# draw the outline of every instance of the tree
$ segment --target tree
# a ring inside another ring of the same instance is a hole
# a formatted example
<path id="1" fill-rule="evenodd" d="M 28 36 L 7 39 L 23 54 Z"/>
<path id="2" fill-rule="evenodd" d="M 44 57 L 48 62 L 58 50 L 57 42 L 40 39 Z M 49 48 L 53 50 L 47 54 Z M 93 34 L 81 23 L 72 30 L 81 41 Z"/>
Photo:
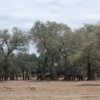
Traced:
<path id="1" fill-rule="evenodd" d="M 44 54 L 45 55 L 43 65 L 43 70 L 44 70 L 43 74 L 45 74 L 47 65 L 48 63 L 48 59 L 50 62 L 50 58 L 52 61 L 52 69 L 54 69 L 54 64 L 56 63 L 55 60 L 55 56 L 59 54 L 60 49 L 59 45 L 61 41 L 59 41 L 61 35 L 62 35 L 69 30 L 71 29 L 66 25 L 61 23 L 59 24 L 55 22 L 49 22 L 43 23 L 39 21 L 38 20 L 32 28 L 31 31 L 31 36 L 34 38 L 32 38 L 35 42 L 38 49 L 38 51 L 40 54 Z"/>
<path id="2" fill-rule="evenodd" d="M 0 31 L 0 52 L 2 52 L 3 63 L 4 73 L 4 79 L 7 80 L 8 78 L 8 70 L 9 64 L 8 59 L 9 55 L 15 51 L 16 50 L 21 50 L 25 49 L 25 47 L 28 41 L 27 42 L 27 38 L 25 34 L 20 30 L 16 28 L 13 28 L 12 33 L 9 33 L 8 30 L 4 30 Z"/>
<path id="3" fill-rule="evenodd" d="M 80 58 L 81 56 L 81 58 L 86 65 L 87 67 L 87 80 L 91 80 L 94 79 L 95 69 L 95 65 L 96 67 L 95 63 L 96 65 L 95 61 L 98 61 L 100 58 L 99 54 L 100 55 L 99 45 L 98 41 L 99 42 L 97 35 L 98 34 L 99 35 L 100 30 L 98 30 L 100 27 L 99 25 L 85 25 L 84 27 L 80 29 L 80 31 L 81 29 L 80 34 L 83 34 L 84 40 L 82 44 L 82 48 L 81 53 L 82 51 Z"/>

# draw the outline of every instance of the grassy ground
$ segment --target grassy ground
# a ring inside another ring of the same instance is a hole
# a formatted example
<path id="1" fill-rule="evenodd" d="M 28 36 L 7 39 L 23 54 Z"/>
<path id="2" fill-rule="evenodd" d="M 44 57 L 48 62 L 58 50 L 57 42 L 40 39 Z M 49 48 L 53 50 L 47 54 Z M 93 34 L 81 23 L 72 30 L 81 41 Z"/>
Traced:
<path id="1" fill-rule="evenodd" d="M 36 82 L 20 81 L 10 81 L 6 82 L 1 82 L 0 85 L 0 100 L 100 100 L 100 81 L 91 81 L 75 82 Z"/>

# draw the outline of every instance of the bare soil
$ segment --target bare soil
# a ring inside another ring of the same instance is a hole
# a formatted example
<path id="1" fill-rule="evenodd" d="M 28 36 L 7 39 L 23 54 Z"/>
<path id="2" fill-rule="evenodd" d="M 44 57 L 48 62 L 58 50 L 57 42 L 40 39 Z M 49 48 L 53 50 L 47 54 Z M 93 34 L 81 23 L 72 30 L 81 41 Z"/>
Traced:
<path id="1" fill-rule="evenodd" d="M 52 81 L 53 82 L 49 81 L 40 82 L 28 81 L 10 81 L 6 82 L 0 82 L 0 100 L 100 100 L 100 81 L 86 81 L 80 82 L 76 81 L 72 82 L 66 81 L 67 82 L 63 81 L 56 82 Z"/>

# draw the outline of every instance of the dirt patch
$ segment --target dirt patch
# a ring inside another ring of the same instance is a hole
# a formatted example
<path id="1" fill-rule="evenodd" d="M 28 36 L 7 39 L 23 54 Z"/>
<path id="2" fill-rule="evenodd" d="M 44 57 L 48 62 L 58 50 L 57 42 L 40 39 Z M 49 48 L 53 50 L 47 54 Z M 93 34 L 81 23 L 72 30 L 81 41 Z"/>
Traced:
<path id="1" fill-rule="evenodd" d="M 0 100 L 100 100 L 100 81 L 91 81 L 75 82 L 49 82 L 51 81 L 47 82 L 34 82 L 30 81 L 32 82 L 22 81 L 7 81 L 9 82 L 4 82 L 0 83 Z"/>

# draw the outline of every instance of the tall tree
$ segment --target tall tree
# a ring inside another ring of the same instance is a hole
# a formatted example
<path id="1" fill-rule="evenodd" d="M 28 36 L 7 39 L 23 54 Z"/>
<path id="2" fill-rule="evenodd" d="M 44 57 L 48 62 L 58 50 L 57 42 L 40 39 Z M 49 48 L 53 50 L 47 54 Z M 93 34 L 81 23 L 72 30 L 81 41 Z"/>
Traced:
<path id="1" fill-rule="evenodd" d="M 70 30 L 70 29 L 67 25 L 60 23 L 61 24 L 54 22 L 49 22 L 43 23 L 39 21 L 37 21 L 34 26 L 33 26 L 31 30 L 31 34 L 33 38 L 33 39 L 35 42 L 38 49 L 38 52 L 41 54 L 45 54 L 45 56 L 43 66 L 44 72 L 45 74 L 45 70 L 47 65 L 48 59 L 50 59 L 51 57 L 52 63 L 51 67 L 52 65 L 53 67 L 51 68 L 54 68 L 55 60 L 55 56 L 59 54 L 60 49 L 59 45 L 60 47 L 60 41 L 61 43 L 60 38 L 60 36 L 64 34 L 66 32 Z"/>
<path id="2" fill-rule="evenodd" d="M 16 28 L 13 28 L 12 33 L 9 33 L 8 30 L 4 30 L 0 31 L 0 50 L 2 53 L 3 61 L 4 75 L 5 80 L 9 79 L 8 78 L 8 69 L 9 65 L 8 58 L 10 54 L 16 50 L 20 50 L 25 49 L 25 46 L 27 42 L 27 38 L 25 34 L 20 30 Z"/>

